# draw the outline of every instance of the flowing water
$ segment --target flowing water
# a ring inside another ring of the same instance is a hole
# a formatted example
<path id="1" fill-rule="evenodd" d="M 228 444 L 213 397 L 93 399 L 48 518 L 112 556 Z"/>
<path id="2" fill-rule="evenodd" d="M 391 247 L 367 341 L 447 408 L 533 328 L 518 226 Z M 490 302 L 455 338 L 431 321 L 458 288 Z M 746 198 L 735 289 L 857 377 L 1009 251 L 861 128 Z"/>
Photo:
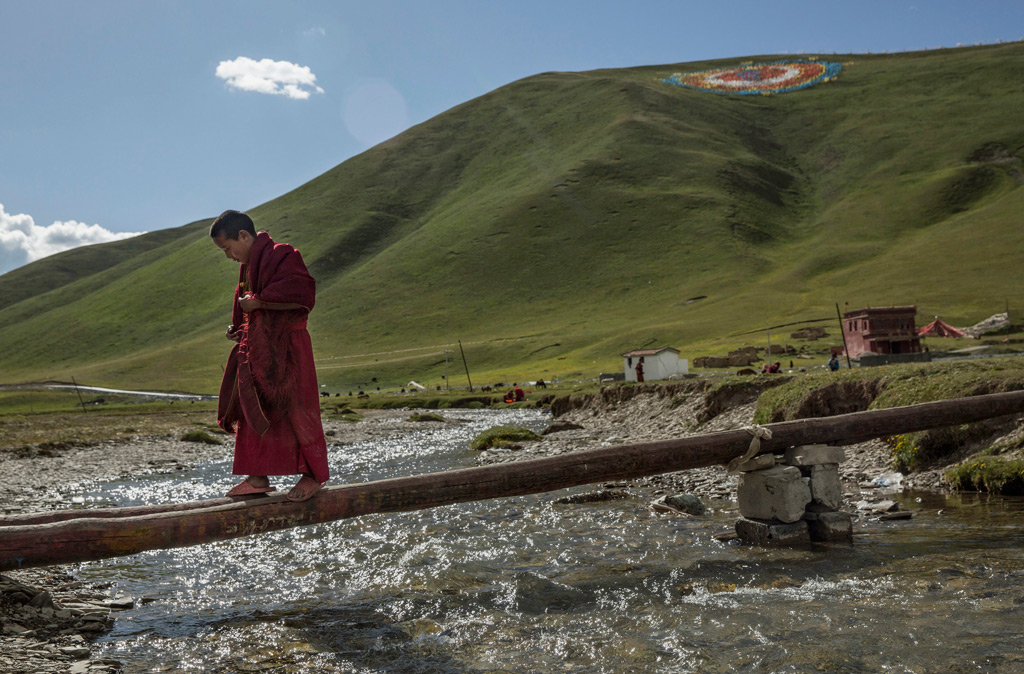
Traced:
<path id="1" fill-rule="evenodd" d="M 769 550 L 716 541 L 712 534 L 731 527 L 737 515 L 733 501 L 709 501 L 711 515 L 692 519 L 656 514 L 640 499 L 574 505 L 554 504 L 555 497 L 588 490 L 585 486 L 563 492 L 458 505 L 419 512 L 371 516 L 196 547 L 147 553 L 83 566 L 78 576 L 87 581 L 113 583 L 113 591 L 136 599 L 136 608 L 118 614 L 114 630 L 100 641 L 105 655 L 123 661 L 126 672 L 553 672 L 1024 672 L 1024 499 L 901 495 L 904 507 L 919 510 L 914 520 L 899 522 L 857 521 L 852 544 Z M 448 416 L 468 421 L 385 440 L 331 448 L 333 483 L 354 482 L 475 465 L 469 439 L 487 427 L 510 422 L 540 429 L 547 421 L 538 411 L 452 411 Z M 79 491 L 88 502 L 155 503 L 214 497 L 233 484 L 227 459 L 170 475 L 154 475 Z"/>

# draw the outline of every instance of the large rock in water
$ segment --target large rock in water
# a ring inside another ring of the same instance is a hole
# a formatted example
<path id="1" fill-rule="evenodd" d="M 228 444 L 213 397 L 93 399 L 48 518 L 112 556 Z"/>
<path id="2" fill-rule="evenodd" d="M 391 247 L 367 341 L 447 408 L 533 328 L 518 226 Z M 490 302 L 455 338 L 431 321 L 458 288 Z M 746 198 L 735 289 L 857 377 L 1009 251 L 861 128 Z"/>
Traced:
<path id="1" fill-rule="evenodd" d="M 707 508 L 700 498 L 691 494 L 676 494 L 663 497 L 662 503 L 670 508 L 695 516 L 700 516 L 706 514 Z"/>
<path id="2" fill-rule="evenodd" d="M 763 520 L 776 519 L 785 523 L 791 523 L 799 521 L 803 515 L 806 505 L 811 502 L 811 491 L 798 468 L 791 466 L 776 466 L 765 470 L 744 473 L 740 474 L 737 490 L 739 510 L 744 517 Z"/>

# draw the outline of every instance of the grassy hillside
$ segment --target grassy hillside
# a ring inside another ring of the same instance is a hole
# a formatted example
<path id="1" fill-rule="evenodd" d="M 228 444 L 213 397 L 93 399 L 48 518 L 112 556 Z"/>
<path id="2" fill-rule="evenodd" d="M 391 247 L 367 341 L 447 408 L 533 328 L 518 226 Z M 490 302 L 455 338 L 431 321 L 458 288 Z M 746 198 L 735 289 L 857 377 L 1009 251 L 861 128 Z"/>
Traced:
<path id="1" fill-rule="evenodd" d="M 445 112 L 251 212 L 259 226 L 300 248 L 318 281 L 318 305 L 310 321 L 320 379 L 335 391 L 378 379 L 379 384 L 441 383 L 447 351 L 461 339 L 476 382 L 593 374 L 620 368 L 619 352 L 646 345 L 675 345 L 687 358 L 740 345 L 746 337 L 730 336 L 767 325 L 834 315 L 834 304 L 917 303 L 922 323 L 937 314 L 953 324 L 969 324 L 1003 309 L 1024 275 L 1011 258 L 1021 248 L 1022 170 L 1024 84 L 1016 74 L 1024 63 L 1024 44 L 905 54 L 825 57 L 845 63 L 837 81 L 778 96 L 722 96 L 665 85 L 662 76 L 778 56 L 578 73 L 547 73 L 521 80 Z M 0 382 L 74 377 L 92 383 L 213 391 L 229 344 L 223 338 L 236 268 L 206 240 L 203 222 L 51 258 L 0 277 L 0 334 Z M 110 254 L 108 267 L 90 261 L 97 250 Z M 452 381 L 464 381 L 460 362 L 451 363 Z"/>

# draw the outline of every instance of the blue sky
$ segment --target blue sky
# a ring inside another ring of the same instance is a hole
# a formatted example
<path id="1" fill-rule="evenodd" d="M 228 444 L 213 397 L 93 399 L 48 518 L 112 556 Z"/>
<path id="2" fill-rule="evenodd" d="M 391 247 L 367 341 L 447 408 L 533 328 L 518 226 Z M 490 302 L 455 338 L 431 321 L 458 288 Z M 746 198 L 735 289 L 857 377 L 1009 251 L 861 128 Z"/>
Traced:
<path id="1" fill-rule="evenodd" d="M 746 2 L 518 0 L 505 2 L 440 0 L 286 1 L 0 0 L 0 273 L 63 248 L 184 224 L 231 208 L 248 209 L 275 198 L 400 131 L 509 82 L 541 72 L 662 64 L 761 54 L 901 51 L 1024 39 L 1024 3 L 1018 0 Z"/>

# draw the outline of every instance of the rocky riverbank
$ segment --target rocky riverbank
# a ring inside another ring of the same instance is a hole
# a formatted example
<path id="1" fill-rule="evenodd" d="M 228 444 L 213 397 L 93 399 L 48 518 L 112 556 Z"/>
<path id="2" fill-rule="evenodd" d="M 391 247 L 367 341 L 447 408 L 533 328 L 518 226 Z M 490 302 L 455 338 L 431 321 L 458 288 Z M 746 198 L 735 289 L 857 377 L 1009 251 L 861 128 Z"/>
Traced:
<path id="1" fill-rule="evenodd" d="M 754 383 L 749 387 L 708 394 L 700 386 L 684 383 L 605 388 L 601 393 L 558 402 L 555 407 L 560 414 L 541 440 L 515 448 L 493 448 L 480 453 L 479 463 L 486 464 L 558 455 L 563 453 L 616 445 L 692 436 L 752 426 L 758 396 L 768 384 Z M 893 473 L 891 448 L 881 439 L 845 446 L 846 461 L 840 464 L 840 473 L 847 493 L 852 497 L 900 482 L 903 489 L 946 490 L 943 472 L 962 457 L 952 457 L 949 463 L 897 478 Z M 722 465 L 670 474 L 654 476 L 631 482 L 629 487 L 654 493 L 680 492 L 713 499 L 730 498 L 735 490 L 735 476 L 729 475 Z M 1005 428 L 1006 433 L 1020 432 L 1015 424 Z"/>
<path id="2" fill-rule="evenodd" d="M 42 674 L 71 672 L 75 674 L 107 674 L 120 671 L 120 665 L 115 661 L 91 657 L 93 640 L 111 629 L 116 613 L 148 599 L 112 596 L 110 587 L 89 586 L 73 577 L 73 566 L 11 571 L 0 576 L 0 673 Z M 77 506 L 66 497 L 70 487 L 89 482 L 100 482 L 122 476 L 179 471 L 192 464 L 224 456 L 233 450 L 227 437 L 221 445 L 182 441 L 178 432 L 168 436 L 138 436 L 127 441 L 103 442 L 87 446 L 70 446 L 54 449 L 0 453 L 0 512 L 6 514 L 52 510 Z M 359 423 L 324 420 L 329 443 L 346 444 L 399 435 L 422 428 L 420 423 L 408 421 L 409 411 L 368 411 Z"/>

